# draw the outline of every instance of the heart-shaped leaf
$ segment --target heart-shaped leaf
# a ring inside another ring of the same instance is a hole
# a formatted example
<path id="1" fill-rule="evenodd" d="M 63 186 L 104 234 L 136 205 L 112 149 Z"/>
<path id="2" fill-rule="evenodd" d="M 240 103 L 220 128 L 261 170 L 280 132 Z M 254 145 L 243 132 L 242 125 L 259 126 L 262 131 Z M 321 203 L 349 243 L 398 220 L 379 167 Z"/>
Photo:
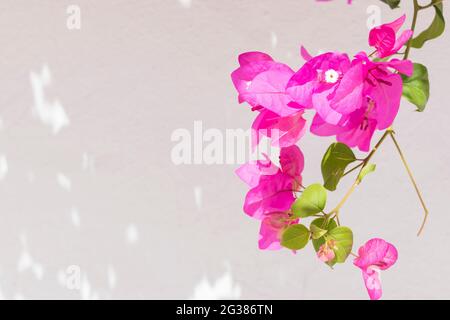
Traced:
<path id="1" fill-rule="evenodd" d="M 326 222 L 325 218 L 318 218 L 311 222 L 310 228 L 312 231 L 314 227 L 316 227 L 327 231 L 327 233 L 331 230 L 337 227 L 335 220 L 329 220 L 326 224 Z M 312 244 L 316 252 L 318 252 L 320 248 L 325 242 L 325 238 L 323 236 L 315 240 L 313 236 Z M 326 263 L 331 267 L 337 262 L 334 261 L 330 261 Z"/>
<path id="2" fill-rule="evenodd" d="M 323 229 L 313 224 L 311 224 L 310 228 L 312 235 L 312 239 L 316 240 L 324 236 L 328 231 L 325 229 Z"/>
<path id="3" fill-rule="evenodd" d="M 320 184 L 314 184 L 309 186 L 304 190 L 302 194 L 293 204 L 292 209 L 294 216 L 304 218 L 318 213 L 323 211 L 325 207 L 327 198 L 327 193 L 325 188 Z"/>
<path id="4" fill-rule="evenodd" d="M 298 225 L 293 225 L 289 227 L 283 232 L 281 242 L 282 246 L 292 250 L 299 250 L 304 248 L 307 244 L 309 240 L 310 234 L 309 230 L 305 226 L 301 224 L 296 224 Z"/>
<path id="5" fill-rule="evenodd" d="M 352 250 L 353 242 L 353 235 L 352 230 L 347 227 L 337 227 L 329 231 L 326 237 L 335 240 L 335 246 L 334 250 L 335 254 L 335 263 L 344 263 Z"/>
<path id="6" fill-rule="evenodd" d="M 435 11 L 435 15 L 433 20 L 429 27 L 421 33 L 418 36 L 411 40 L 411 46 L 414 48 L 422 48 L 425 43 L 430 40 L 437 38 L 442 35 L 445 29 L 445 19 L 443 15 L 443 3 L 438 3 L 433 5 Z"/>
<path id="7" fill-rule="evenodd" d="M 410 77 L 402 76 L 403 82 L 403 95 L 406 99 L 412 103 L 417 106 L 417 111 L 424 111 L 430 95 L 430 89 L 428 73 L 427 68 L 423 65 L 418 63 L 414 63 L 414 74 Z"/>
<path id="8" fill-rule="evenodd" d="M 342 143 L 332 143 L 326 152 L 322 160 L 321 167 L 322 174 L 324 181 L 324 187 L 330 191 L 334 191 L 343 175 L 347 166 L 356 160 L 356 158 L 352 150 L 346 145 Z"/>

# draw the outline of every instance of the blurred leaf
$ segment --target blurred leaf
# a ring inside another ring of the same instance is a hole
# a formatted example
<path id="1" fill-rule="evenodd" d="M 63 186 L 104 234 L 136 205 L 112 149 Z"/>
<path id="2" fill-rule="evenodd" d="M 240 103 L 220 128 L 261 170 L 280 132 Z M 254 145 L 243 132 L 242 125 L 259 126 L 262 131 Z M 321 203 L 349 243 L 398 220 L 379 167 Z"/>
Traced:
<path id="1" fill-rule="evenodd" d="M 322 160 L 321 167 L 322 175 L 324 180 L 324 184 L 325 188 L 331 191 L 336 190 L 337 185 L 344 174 L 345 170 L 348 165 L 356 160 L 356 158 L 352 150 L 346 145 L 342 143 L 333 143 L 328 149 L 325 154 Z"/>
<path id="2" fill-rule="evenodd" d="M 313 224 L 311 224 L 310 228 L 312 235 L 312 239 L 316 240 L 324 236 L 327 232 L 327 230 L 325 229 L 320 228 L 320 227 Z"/>
<path id="3" fill-rule="evenodd" d="M 296 224 L 298 225 L 293 225 L 289 227 L 283 232 L 281 242 L 282 246 L 292 250 L 299 250 L 304 248 L 309 241 L 310 233 L 308 229 L 302 224 Z"/>
<path id="4" fill-rule="evenodd" d="M 376 165 L 374 164 L 370 164 L 370 163 L 363 167 L 363 168 L 359 174 L 358 177 L 358 181 L 361 182 L 364 178 L 367 175 L 375 171 L 376 167 Z"/>
<path id="5" fill-rule="evenodd" d="M 429 27 L 421 33 L 418 36 L 411 40 L 411 46 L 414 48 L 422 48 L 425 43 L 430 40 L 437 38 L 442 35 L 445 29 L 445 19 L 443 15 L 443 3 L 439 3 L 432 6 L 435 8 L 435 15 L 433 20 Z"/>
<path id="6" fill-rule="evenodd" d="M 383 2 L 389 5 L 391 9 L 393 9 L 398 8 L 401 0 L 380 0 Z"/>
<path id="7" fill-rule="evenodd" d="M 427 68 L 423 65 L 418 63 L 414 63 L 414 74 L 410 77 L 402 75 L 403 83 L 403 95 L 406 99 L 412 103 L 417 106 L 417 111 L 424 111 L 430 95 L 430 89 L 428 73 Z"/>
<path id="8" fill-rule="evenodd" d="M 325 223 L 325 218 L 318 218 L 314 220 L 313 220 L 310 226 L 311 230 L 313 230 L 313 226 L 314 226 L 323 230 L 325 230 L 328 232 L 333 229 L 337 227 L 335 220 L 330 220 L 326 226 Z M 321 245 L 325 243 L 325 241 L 323 237 L 316 239 L 313 238 L 312 242 L 315 250 L 316 252 L 319 251 Z"/>
<path id="9" fill-rule="evenodd" d="M 318 184 L 314 184 L 307 187 L 303 192 L 299 198 L 293 203 L 292 209 L 294 216 L 303 218 L 322 212 L 325 207 L 327 198 L 327 194 L 326 190 L 322 185 Z"/>
<path id="10" fill-rule="evenodd" d="M 335 259 L 337 263 L 344 263 L 352 250 L 353 242 L 353 234 L 351 230 L 347 227 L 336 227 L 329 232 L 327 236 L 336 241 L 334 251 L 336 255 Z"/>
<path id="11" fill-rule="evenodd" d="M 337 227 L 337 224 L 335 220 L 329 220 L 327 225 L 325 225 L 325 218 L 317 218 L 312 222 L 310 227 L 312 231 L 313 226 L 317 226 L 319 228 L 324 229 L 328 232 L 333 229 Z M 314 248 L 316 252 L 317 253 L 322 245 L 325 243 L 325 239 L 326 238 L 322 237 L 318 239 L 313 238 L 312 243 Z M 331 267 L 333 267 L 336 263 L 335 259 L 332 261 L 327 262 L 325 263 Z"/>

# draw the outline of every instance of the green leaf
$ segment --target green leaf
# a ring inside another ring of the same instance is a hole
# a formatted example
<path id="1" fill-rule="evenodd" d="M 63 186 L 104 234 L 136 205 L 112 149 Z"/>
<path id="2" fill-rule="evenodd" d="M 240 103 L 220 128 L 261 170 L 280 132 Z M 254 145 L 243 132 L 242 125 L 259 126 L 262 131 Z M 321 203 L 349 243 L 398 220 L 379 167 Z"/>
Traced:
<path id="1" fill-rule="evenodd" d="M 293 225 L 287 228 L 282 235 L 281 244 L 282 246 L 292 250 L 299 250 L 304 248 L 309 241 L 310 233 L 308 229 L 302 224 L 296 224 L 298 225 Z"/>
<path id="2" fill-rule="evenodd" d="M 334 260 L 337 263 L 344 263 L 352 250 L 353 242 L 353 234 L 351 230 L 347 227 L 336 227 L 327 234 L 327 237 L 336 241 L 334 251 L 336 256 Z"/>
<path id="3" fill-rule="evenodd" d="M 363 168 L 360 173 L 359 172 L 358 179 L 359 183 L 363 180 L 365 176 L 375 171 L 376 167 L 376 165 L 374 164 L 370 164 L 370 163 L 363 167 Z"/>
<path id="4" fill-rule="evenodd" d="M 403 95 L 406 99 L 412 103 L 417 106 L 417 111 L 424 111 L 430 95 L 430 88 L 427 68 L 423 65 L 418 63 L 414 63 L 414 71 L 413 76 L 409 77 L 402 75 L 403 83 Z"/>
<path id="5" fill-rule="evenodd" d="M 433 20 L 430 26 L 416 37 L 410 41 L 413 48 L 422 48 L 425 43 L 430 40 L 437 38 L 442 35 L 445 29 L 445 20 L 443 14 L 443 3 L 440 3 L 433 5 L 435 10 L 435 15 Z"/>
<path id="6" fill-rule="evenodd" d="M 324 210 L 326 203 L 327 198 L 327 194 L 326 190 L 322 185 L 318 184 L 314 184 L 309 186 L 304 190 L 302 194 L 293 204 L 292 209 L 294 216 L 304 218 L 318 213 Z"/>
<path id="7" fill-rule="evenodd" d="M 383 2 L 389 5 L 391 9 L 394 9 L 399 7 L 400 1 L 401 0 L 380 0 Z"/>
<path id="8" fill-rule="evenodd" d="M 352 150 L 346 145 L 342 143 L 332 143 L 326 152 L 322 160 L 321 167 L 322 174 L 324 181 L 324 187 L 329 190 L 332 191 L 336 190 L 337 185 L 344 174 L 345 170 L 348 165 L 356 160 L 356 158 Z"/>
<path id="9" fill-rule="evenodd" d="M 318 218 L 313 221 L 312 222 L 310 228 L 312 231 L 314 226 L 327 231 L 327 233 L 331 230 L 335 229 L 337 226 L 335 220 L 329 220 L 327 225 L 325 225 L 325 218 Z M 312 243 L 314 248 L 316 252 L 318 252 L 320 248 L 325 242 L 325 238 L 322 236 L 321 238 L 315 239 L 313 237 Z M 335 261 L 330 261 L 326 263 L 331 267 L 337 262 L 334 260 Z"/>
<path id="10" fill-rule="evenodd" d="M 333 229 L 337 227 L 335 220 L 330 220 L 326 226 L 325 223 L 325 218 L 318 218 L 314 220 L 313 220 L 310 226 L 310 228 L 312 231 L 314 226 L 315 227 L 319 228 L 328 232 Z M 313 246 L 316 252 L 318 252 L 320 248 L 320 246 L 324 244 L 325 240 L 322 236 L 321 238 L 315 239 L 312 240 Z"/>
<path id="11" fill-rule="evenodd" d="M 311 224 L 310 228 L 312 235 L 312 239 L 316 240 L 324 236 L 328 231 L 325 229 L 323 229 L 313 224 Z"/>

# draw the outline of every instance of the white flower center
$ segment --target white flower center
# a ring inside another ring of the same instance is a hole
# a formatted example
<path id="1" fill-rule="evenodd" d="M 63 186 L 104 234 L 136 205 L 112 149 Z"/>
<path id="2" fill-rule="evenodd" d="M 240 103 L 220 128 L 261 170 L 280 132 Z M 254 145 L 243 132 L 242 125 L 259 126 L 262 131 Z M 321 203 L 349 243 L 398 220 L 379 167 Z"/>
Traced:
<path id="1" fill-rule="evenodd" d="M 336 70 L 332 69 L 330 69 L 325 72 L 325 80 L 327 83 L 331 83 L 333 84 L 337 82 L 339 78 L 339 74 Z"/>

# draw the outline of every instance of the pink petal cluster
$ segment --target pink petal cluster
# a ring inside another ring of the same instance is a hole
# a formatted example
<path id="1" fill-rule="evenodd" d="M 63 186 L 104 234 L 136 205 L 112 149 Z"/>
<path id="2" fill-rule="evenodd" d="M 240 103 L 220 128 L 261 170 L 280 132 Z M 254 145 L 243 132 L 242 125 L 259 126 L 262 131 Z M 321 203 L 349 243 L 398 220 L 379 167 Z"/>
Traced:
<path id="1" fill-rule="evenodd" d="M 245 199 L 244 208 L 245 213 L 261 222 L 259 244 L 259 249 L 276 250 L 281 248 L 281 238 L 284 230 L 299 221 L 292 217 L 291 207 L 295 200 L 295 195 L 302 187 L 302 174 L 304 167 L 304 155 L 296 144 L 306 132 L 305 112 L 312 109 L 315 114 L 309 129 L 312 133 L 319 136 L 336 136 L 336 140 L 365 152 L 369 151 L 372 137 L 376 130 L 384 130 L 391 126 L 398 112 L 403 89 L 401 74 L 411 76 L 413 72 L 412 61 L 392 58 L 412 37 L 413 32 L 407 29 L 397 36 L 407 17 L 403 16 L 393 22 L 373 28 L 369 35 L 369 45 L 376 50 L 372 53 L 360 52 L 351 58 L 346 53 L 329 52 L 313 56 L 302 46 L 300 53 L 306 62 L 299 70 L 295 71 L 262 52 L 247 52 L 239 56 L 239 67 L 230 75 L 238 94 L 239 103 L 247 103 L 257 114 L 252 125 L 252 149 L 259 145 L 262 136 L 269 138 L 273 146 L 280 147 L 280 167 L 276 166 L 267 156 L 262 160 L 248 162 L 236 170 L 236 174 L 250 187 Z M 391 244 L 375 237 L 359 248 L 358 257 L 354 259 L 354 265 L 361 269 L 366 287 L 371 299 L 379 299 L 382 294 L 379 272 L 389 268 L 396 262 L 398 255 L 396 248 Z M 335 259 L 336 242 L 328 239 L 319 249 L 317 255 L 324 263 Z M 370 59 L 374 54 L 379 59 Z"/>
<path id="2" fill-rule="evenodd" d="M 302 181 L 302 173 L 304 166 L 304 158 L 303 154 L 298 146 L 293 145 L 289 147 L 281 148 L 280 155 L 280 168 L 273 164 L 270 159 L 252 161 L 243 165 L 235 171 L 236 173 L 250 188 L 246 196 L 244 207 L 244 211 L 250 216 L 261 221 L 259 249 L 281 249 L 280 243 L 281 235 L 284 229 L 299 221 L 291 219 L 289 213 L 291 206 L 295 199 L 294 194 L 300 188 Z"/>
<path id="3" fill-rule="evenodd" d="M 322 261 L 325 262 L 329 262 L 331 261 L 335 258 L 335 254 L 334 250 L 336 245 L 334 240 L 328 240 L 322 245 L 320 247 L 317 253 L 318 258 Z"/>
<path id="4" fill-rule="evenodd" d="M 390 56 L 398 52 L 409 40 L 413 36 L 413 31 L 409 29 L 402 32 L 400 36 L 397 38 L 397 33 L 404 23 L 407 15 L 403 15 L 403 16 L 396 20 L 390 23 L 382 25 L 371 30 L 369 36 L 369 45 L 375 48 L 379 58 L 382 58 Z"/>
<path id="5" fill-rule="evenodd" d="M 374 61 L 364 52 L 359 53 L 351 59 L 346 53 L 329 52 L 313 57 L 302 46 L 301 53 L 306 62 L 296 73 L 286 65 L 275 61 L 267 54 L 259 52 L 250 52 L 239 55 L 240 67 L 232 73 L 232 80 L 238 92 L 239 102 L 247 102 L 258 115 L 252 125 L 252 145 L 254 149 L 259 143 L 262 135 L 270 138 L 273 146 L 288 147 L 295 144 L 305 134 L 306 122 L 302 115 L 309 109 L 313 109 L 316 113 L 309 131 L 319 136 L 336 136 L 337 141 L 344 143 L 351 147 L 356 147 L 365 152 L 369 150 L 372 137 L 376 130 L 384 130 L 392 124 L 398 112 L 403 86 L 400 73 L 410 76 L 413 71 L 412 62 L 408 60 L 388 59 L 384 61 Z M 405 15 L 395 21 L 372 29 L 370 33 L 369 42 L 376 50 L 378 57 L 386 58 L 396 53 L 412 37 L 412 32 L 406 29 L 397 40 L 396 34 L 405 21 Z"/>
<path id="6" fill-rule="evenodd" d="M 354 259 L 354 265 L 358 267 L 362 270 L 363 278 L 369 295 L 372 300 L 376 300 L 380 299 L 382 295 L 382 291 L 380 277 L 380 271 L 388 269 L 397 261 L 398 255 L 396 248 L 391 244 L 379 238 L 375 238 L 368 241 L 362 246 L 359 248 L 358 257 Z"/>
<path id="7" fill-rule="evenodd" d="M 376 62 L 369 59 L 366 53 L 362 52 L 357 54 L 346 72 L 337 71 L 340 78 L 328 92 L 320 91 L 313 95 L 313 106 L 318 111 L 311 126 L 311 132 L 320 136 L 336 136 L 337 141 L 344 143 L 351 147 L 356 147 L 365 152 L 369 151 L 372 137 L 376 129 L 383 130 L 391 126 L 397 114 L 399 109 L 403 86 L 401 77 L 397 72 L 410 76 L 414 70 L 411 61 L 394 59 L 386 62 Z M 291 85 L 294 90 L 301 82 L 294 82 Z"/>
<path id="8" fill-rule="evenodd" d="M 262 135 L 266 136 L 270 138 L 273 146 L 282 147 L 288 147 L 295 144 L 303 135 L 306 129 L 306 122 L 303 117 L 304 108 L 295 104 L 290 96 L 286 91 L 286 85 L 293 75 L 294 71 L 286 65 L 281 63 L 275 62 L 269 55 L 259 52 L 249 52 L 239 55 L 239 61 L 240 67 L 233 72 L 231 76 L 233 83 L 237 90 L 240 103 L 245 102 L 252 106 L 252 110 L 259 113 L 252 126 L 252 145 L 254 149 L 259 143 Z"/>

